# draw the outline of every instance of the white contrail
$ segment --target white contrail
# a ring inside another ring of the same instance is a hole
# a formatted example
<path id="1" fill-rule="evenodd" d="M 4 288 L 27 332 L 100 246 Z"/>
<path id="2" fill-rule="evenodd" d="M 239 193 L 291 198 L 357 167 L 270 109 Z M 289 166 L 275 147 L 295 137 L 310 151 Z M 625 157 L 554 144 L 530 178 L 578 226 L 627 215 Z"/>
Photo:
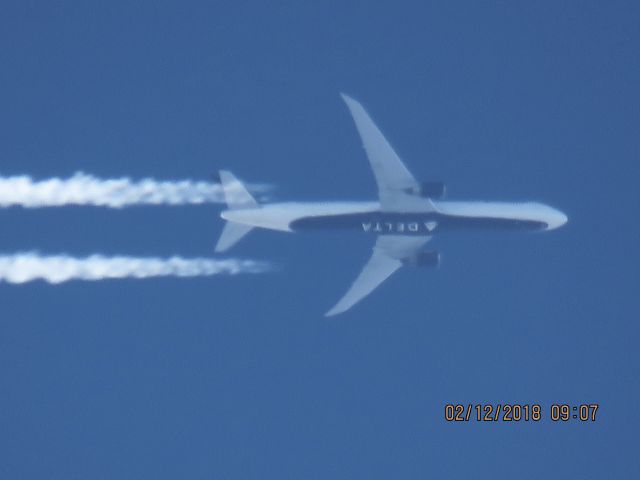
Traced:
<path id="1" fill-rule="evenodd" d="M 117 256 L 111 257 L 96 255 L 80 258 L 63 255 L 43 256 L 34 252 L 27 252 L 10 255 L 0 255 L 0 282 L 21 283 L 36 280 L 42 280 L 55 284 L 72 280 L 94 280 L 129 278 L 143 278 L 167 276 L 184 277 L 211 276 L 221 274 L 260 273 L 271 270 L 270 264 L 249 260 L 233 259 L 184 258 L 177 256 L 165 258 Z"/>
<path id="2" fill-rule="evenodd" d="M 174 205 L 216 203 L 225 202 L 222 189 L 219 183 L 187 180 L 173 181 L 161 181 L 153 179 L 145 179 L 134 181 L 128 178 L 104 179 L 79 172 L 67 179 L 55 178 L 37 181 L 28 176 L 0 177 L 0 207 L 22 206 L 27 208 L 48 207 L 71 205 L 87 205 L 117 208 L 134 205 Z M 270 188 L 265 185 L 254 185 L 249 187 L 253 191 L 264 191 Z"/>

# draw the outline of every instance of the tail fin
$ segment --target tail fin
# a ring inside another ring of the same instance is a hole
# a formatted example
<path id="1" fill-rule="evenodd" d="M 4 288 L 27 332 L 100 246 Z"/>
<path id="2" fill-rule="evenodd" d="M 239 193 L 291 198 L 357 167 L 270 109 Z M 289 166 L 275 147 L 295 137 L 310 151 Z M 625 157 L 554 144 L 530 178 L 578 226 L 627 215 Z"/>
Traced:
<path id="1" fill-rule="evenodd" d="M 234 210 L 248 208 L 257 208 L 259 205 L 243 185 L 231 172 L 225 171 L 220 171 L 219 175 L 226 203 L 229 210 Z M 252 226 L 236 223 L 230 221 L 225 224 L 221 235 L 214 250 L 219 253 L 227 250 L 233 246 L 252 230 Z"/>

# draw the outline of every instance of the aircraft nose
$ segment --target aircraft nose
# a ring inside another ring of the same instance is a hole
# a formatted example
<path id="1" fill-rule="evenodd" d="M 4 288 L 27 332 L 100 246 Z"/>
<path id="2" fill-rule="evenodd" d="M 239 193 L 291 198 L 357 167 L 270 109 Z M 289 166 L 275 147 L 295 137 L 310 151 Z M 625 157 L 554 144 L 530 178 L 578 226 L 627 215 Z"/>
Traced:
<path id="1" fill-rule="evenodd" d="M 549 230 L 558 228 L 562 226 L 567 223 L 568 219 L 567 215 L 563 212 L 557 209 L 553 209 L 553 214 L 548 225 Z"/>

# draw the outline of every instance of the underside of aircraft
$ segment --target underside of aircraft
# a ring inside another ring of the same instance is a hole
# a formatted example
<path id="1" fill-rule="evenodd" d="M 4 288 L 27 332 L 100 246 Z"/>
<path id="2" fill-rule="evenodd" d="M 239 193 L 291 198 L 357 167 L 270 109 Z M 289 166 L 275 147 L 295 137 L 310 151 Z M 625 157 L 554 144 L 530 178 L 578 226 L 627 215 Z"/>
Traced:
<path id="1" fill-rule="evenodd" d="M 423 251 L 424 245 L 438 232 L 456 229 L 493 228 L 524 230 L 552 230 L 567 222 L 567 216 L 559 210 L 537 202 L 521 203 L 441 200 L 445 193 L 445 186 L 440 182 L 418 182 L 409 171 L 359 102 L 342 94 L 361 138 L 378 187 L 378 200 L 371 202 L 326 202 L 308 203 L 296 202 L 259 204 L 236 177 L 228 171 L 220 171 L 220 180 L 228 207 L 220 216 L 227 221 L 216 247 L 216 252 L 225 252 L 254 228 L 263 228 L 288 232 L 308 230 L 335 229 L 357 230 L 375 237 L 372 255 L 345 295 L 325 315 L 332 316 L 345 312 L 377 288 L 381 283 L 402 266 L 438 266 L 440 257 L 439 252 Z"/>

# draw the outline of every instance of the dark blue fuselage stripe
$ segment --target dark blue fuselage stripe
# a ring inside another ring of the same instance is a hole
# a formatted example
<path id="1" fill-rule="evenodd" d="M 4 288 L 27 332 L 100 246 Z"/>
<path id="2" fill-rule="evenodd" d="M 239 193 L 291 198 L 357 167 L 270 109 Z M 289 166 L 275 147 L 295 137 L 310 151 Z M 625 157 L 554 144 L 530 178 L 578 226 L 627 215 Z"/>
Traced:
<path id="1" fill-rule="evenodd" d="M 364 213 L 301 218 L 292 222 L 290 226 L 293 231 L 328 229 L 345 229 L 358 230 L 367 233 L 389 233 L 425 235 L 436 231 L 466 229 L 501 229 L 524 230 L 538 230 L 545 229 L 548 225 L 544 222 L 532 220 L 478 217 L 449 216 L 434 212 L 420 214 L 388 213 L 374 212 L 376 213 Z"/>

